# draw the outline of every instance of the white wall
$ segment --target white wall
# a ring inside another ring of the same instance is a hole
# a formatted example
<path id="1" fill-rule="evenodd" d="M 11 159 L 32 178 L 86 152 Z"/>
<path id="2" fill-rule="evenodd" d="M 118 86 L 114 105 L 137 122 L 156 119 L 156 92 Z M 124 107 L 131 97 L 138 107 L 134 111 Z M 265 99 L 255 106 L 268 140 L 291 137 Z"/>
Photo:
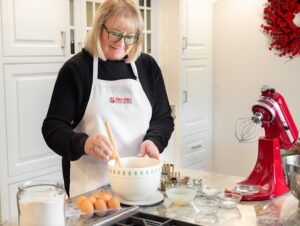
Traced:
<path id="1" fill-rule="evenodd" d="M 174 106 L 179 103 L 180 93 L 179 94 L 180 87 L 180 83 L 179 79 L 180 69 L 179 61 L 180 57 L 180 46 L 178 45 L 180 37 L 179 16 L 180 11 L 179 4 L 179 0 L 164 0 L 160 1 L 159 20 L 160 21 L 159 28 L 159 33 L 158 37 L 159 43 L 158 49 L 159 48 L 158 62 L 161 68 L 170 104 Z M 178 138 L 178 131 L 180 127 L 180 123 L 179 118 L 181 117 L 176 117 L 175 122 L 175 129 L 169 142 L 167 150 L 162 159 L 166 161 L 171 162 L 178 166 L 179 164 L 179 157 L 180 141 Z M 173 114 L 177 116 L 179 115 L 179 109 L 178 105 L 172 110 L 174 110 Z"/>
<path id="2" fill-rule="evenodd" d="M 213 77 L 214 83 L 213 88 L 214 92 L 213 115 L 213 170 L 219 172 L 243 176 L 248 176 L 255 164 L 257 155 L 257 143 L 247 144 L 241 144 L 236 141 L 234 133 L 235 120 L 241 116 L 251 116 L 251 106 L 257 99 L 260 93 L 259 90 L 262 85 L 267 84 L 275 88 L 283 94 L 296 123 L 299 129 L 300 129 L 300 62 L 300 57 L 291 61 L 286 58 L 281 58 L 275 55 L 273 51 L 268 51 L 268 38 L 261 31 L 260 25 L 264 22 L 262 18 L 265 1 L 241 0 L 219 0 L 214 3 L 213 44 Z"/>
<path id="3" fill-rule="evenodd" d="M 1 211 L 2 213 L 1 208 L 1 204 L 0 206 L 0 223 L 2 222 L 2 218 Z M 1 202 L 1 197 L 0 198 L 0 204 Z M 1 196 L 1 193 L 0 195 Z"/>

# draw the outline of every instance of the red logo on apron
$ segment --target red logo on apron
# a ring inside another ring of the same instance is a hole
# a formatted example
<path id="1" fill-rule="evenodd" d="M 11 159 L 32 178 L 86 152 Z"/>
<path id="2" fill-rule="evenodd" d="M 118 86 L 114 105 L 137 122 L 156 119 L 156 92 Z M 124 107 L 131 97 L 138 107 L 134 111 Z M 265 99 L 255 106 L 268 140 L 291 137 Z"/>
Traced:
<path id="1" fill-rule="evenodd" d="M 127 97 L 122 98 L 116 97 L 110 97 L 109 100 L 110 103 L 115 104 L 132 104 L 132 99 Z"/>

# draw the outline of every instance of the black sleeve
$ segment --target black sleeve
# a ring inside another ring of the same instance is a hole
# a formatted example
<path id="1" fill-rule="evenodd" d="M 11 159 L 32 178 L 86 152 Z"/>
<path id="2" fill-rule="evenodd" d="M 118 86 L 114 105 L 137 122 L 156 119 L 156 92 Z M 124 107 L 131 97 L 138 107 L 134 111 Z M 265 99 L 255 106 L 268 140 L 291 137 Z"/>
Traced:
<path id="1" fill-rule="evenodd" d="M 168 144 L 168 142 L 174 129 L 174 120 L 171 114 L 171 110 L 168 99 L 166 91 L 164 82 L 161 71 L 159 67 L 153 58 L 149 56 L 148 62 L 146 66 L 147 70 L 147 76 L 150 76 L 152 80 L 151 85 L 152 107 L 152 116 L 149 128 L 144 139 L 145 140 L 150 140 L 154 142 L 158 148 L 161 153 L 162 153 L 164 149 Z"/>
<path id="2" fill-rule="evenodd" d="M 56 153 L 66 159 L 71 160 L 78 160 L 84 153 L 84 145 L 87 138 L 87 134 L 81 133 L 76 133 L 72 130 L 78 123 L 82 115 L 81 109 L 85 109 L 84 102 L 85 104 L 84 95 L 87 91 L 83 88 L 87 86 L 87 82 L 80 78 L 81 71 L 78 67 L 78 71 L 69 60 L 60 70 L 56 81 L 51 100 L 47 115 L 43 123 L 42 132 L 47 145 Z"/>

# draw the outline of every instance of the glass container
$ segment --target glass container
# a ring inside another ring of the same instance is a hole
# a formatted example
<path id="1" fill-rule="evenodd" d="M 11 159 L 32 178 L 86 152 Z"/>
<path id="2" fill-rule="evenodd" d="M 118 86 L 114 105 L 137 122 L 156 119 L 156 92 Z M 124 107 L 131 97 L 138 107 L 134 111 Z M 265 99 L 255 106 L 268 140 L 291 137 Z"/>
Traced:
<path id="1" fill-rule="evenodd" d="M 231 209 L 236 208 L 236 206 L 240 203 L 242 196 L 242 194 L 241 193 L 233 192 L 226 192 L 222 194 L 217 195 L 220 201 L 220 207 L 227 209 Z"/>
<path id="2" fill-rule="evenodd" d="M 168 197 L 172 202 L 172 203 L 180 205 L 186 205 L 190 204 L 191 201 L 193 201 L 196 195 L 197 189 L 194 187 L 193 187 L 186 185 L 173 185 L 166 188 L 166 193 Z"/>
<path id="3" fill-rule="evenodd" d="M 215 198 L 209 197 L 203 197 L 205 198 L 200 198 L 195 200 L 194 203 L 197 209 L 197 213 L 198 212 L 195 218 L 195 222 L 201 224 L 213 224 L 217 222 L 218 222 L 218 218 L 216 214 L 219 207 L 219 200 Z"/>
<path id="4" fill-rule="evenodd" d="M 63 186 L 61 182 L 55 181 L 43 181 L 28 181 L 24 183 L 18 187 L 17 197 L 18 213 L 18 218 L 19 226 L 65 226 L 65 191 Z"/>

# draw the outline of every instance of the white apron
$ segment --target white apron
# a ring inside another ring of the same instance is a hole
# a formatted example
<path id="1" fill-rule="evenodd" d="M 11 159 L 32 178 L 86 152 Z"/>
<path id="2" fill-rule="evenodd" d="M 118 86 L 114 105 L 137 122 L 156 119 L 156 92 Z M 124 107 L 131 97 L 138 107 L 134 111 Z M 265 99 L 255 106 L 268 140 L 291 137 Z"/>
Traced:
<path id="1" fill-rule="evenodd" d="M 135 156 L 139 153 L 140 147 L 149 125 L 152 114 L 152 108 L 148 99 L 139 81 L 136 65 L 132 62 L 131 67 L 137 80 L 131 79 L 125 79 L 112 81 L 98 80 L 98 58 L 95 57 L 93 64 L 93 79 L 90 97 L 84 116 L 74 131 L 79 132 L 84 132 L 90 135 L 99 133 L 103 135 L 109 140 L 104 124 L 105 120 L 109 122 L 116 141 L 116 145 L 121 157 Z M 78 161 L 71 161 L 70 178 L 70 197 L 72 197 L 95 189 L 101 186 L 108 184 L 108 171 L 107 164 L 108 160 L 99 160 L 91 156 L 83 155 Z"/>

